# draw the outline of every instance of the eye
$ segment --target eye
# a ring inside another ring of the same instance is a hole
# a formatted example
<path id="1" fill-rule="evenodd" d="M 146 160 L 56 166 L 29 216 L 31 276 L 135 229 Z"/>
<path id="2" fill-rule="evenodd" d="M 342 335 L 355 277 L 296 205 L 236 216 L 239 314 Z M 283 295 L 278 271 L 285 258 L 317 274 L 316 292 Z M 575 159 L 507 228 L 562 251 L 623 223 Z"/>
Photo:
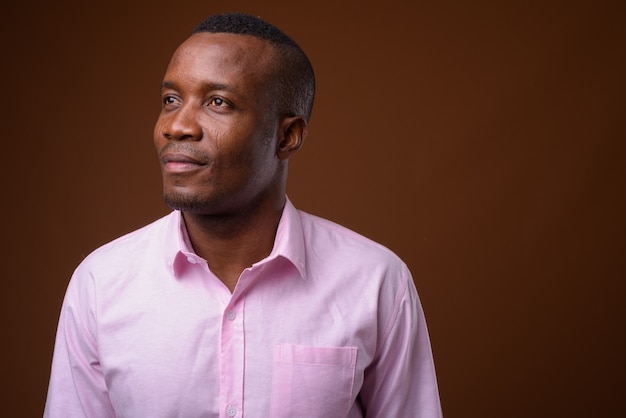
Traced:
<path id="1" fill-rule="evenodd" d="M 162 97 L 162 104 L 163 106 L 167 106 L 174 105 L 178 103 L 178 99 L 175 97 L 171 95 L 166 95 Z"/>
<path id="2" fill-rule="evenodd" d="M 226 112 L 230 111 L 234 109 L 232 102 L 220 96 L 213 96 L 208 98 L 207 107 L 213 110 L 213 111 Z"/>
<path id="3" fill-rule="evenodd" d="M 209 102 L 209 105 L 219 107 L 225 106 L 226 104 L 226 103 L 223 98 L 218 97 L 214 97 L 216 98 L 212 98 Z"/>

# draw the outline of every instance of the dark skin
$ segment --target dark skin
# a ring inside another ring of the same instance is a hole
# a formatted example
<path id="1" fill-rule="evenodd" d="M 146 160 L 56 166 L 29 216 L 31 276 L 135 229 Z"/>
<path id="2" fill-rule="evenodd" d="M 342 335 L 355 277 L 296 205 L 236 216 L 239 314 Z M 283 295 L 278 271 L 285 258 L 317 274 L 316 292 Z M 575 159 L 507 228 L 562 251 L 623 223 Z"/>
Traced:
<path id="1" fill-rule="evenodd" d="M 172 207 L 182 211 L 191 243 L 196 253 L 207 261 L 212 271 L 232 293 L 243 270 L 270 254 L 285 201 L 288 159 L 301 148 L 306 135 L 307 123 L 303 117 L 287 115 L 275 106 L 277 99 L 269 86 L 272 80 L 271 63 L 276 50 L 269 42 L 247 35 L 199 33 L 191 36 L 175 52 L 164 77 L 161 92 L 163 106 L 154 130 L 154 142 L 161 161 L 165 201 Z"/>

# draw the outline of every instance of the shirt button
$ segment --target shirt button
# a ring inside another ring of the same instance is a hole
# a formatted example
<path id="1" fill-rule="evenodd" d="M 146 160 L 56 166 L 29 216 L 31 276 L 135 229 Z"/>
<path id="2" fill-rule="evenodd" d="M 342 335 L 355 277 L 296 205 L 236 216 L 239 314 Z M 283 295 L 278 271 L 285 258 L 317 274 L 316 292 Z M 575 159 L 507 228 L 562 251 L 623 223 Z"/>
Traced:
<path id="1" fill-rule="evenodd" d="M 237 413 L 237 412 L 236 408 L 232 407 L 228 407 L 226 411 L 228 416 L 232 417 L 236 415 Z"/>
<path id="2" fill-rule="evenodd" d="M 236 317 L 236 313 L 234 312 L 229 312 L 227 315 L 228 320 L 233 321 Z"/>
<path id="3" fill-rule="evenodd" d="M 192 264 L 195 264 L 197 262 L 195 258 L 190 256 L 188 258 L 187 256 L 187 261 Z"/>

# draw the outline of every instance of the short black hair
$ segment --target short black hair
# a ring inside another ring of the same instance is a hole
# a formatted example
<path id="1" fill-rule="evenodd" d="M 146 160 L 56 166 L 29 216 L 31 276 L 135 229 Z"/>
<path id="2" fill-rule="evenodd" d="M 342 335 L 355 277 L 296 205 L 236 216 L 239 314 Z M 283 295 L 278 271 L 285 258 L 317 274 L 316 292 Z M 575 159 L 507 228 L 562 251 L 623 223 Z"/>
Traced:
<path id="1" fill-rule="evenodd" d="M 296 42 L 278 28 L 258 17 L 242 13 L 234 12 L 232 13 L 222 13 L 213 15 L 201 22 L 193 29 L 192 34 L 204 32 L 213 33 L 227 33 L 253 36 L 271 43 L 276 51 L 274 68 L 280 100 L 278 111 L 285 116 L 303 116 L 308 122 L 312 109 L 315 92 L 315 79 L 312 66 L 307 56 Z"/>

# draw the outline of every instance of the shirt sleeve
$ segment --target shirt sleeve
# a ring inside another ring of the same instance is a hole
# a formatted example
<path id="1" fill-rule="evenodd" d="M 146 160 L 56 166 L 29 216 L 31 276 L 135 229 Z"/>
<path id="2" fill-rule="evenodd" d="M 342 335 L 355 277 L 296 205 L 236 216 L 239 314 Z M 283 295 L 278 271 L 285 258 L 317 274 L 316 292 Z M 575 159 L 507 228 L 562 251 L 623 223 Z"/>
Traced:
<path id="1" fill-rule="evenodd" d="M 383 332 L 383 336 L 372 364 L 365 370 L 364 381 L 360 396 L 367 418 L 393 417 L 398 418 L 441 418 L 442 414 L 431 347 L 423 311 L 410 272 L 404 269 L 403 285 L 399 290 L 386 327 Z"/>
<path id="2" fill-rule="evenodd" d="M 44 413 L 44 418 L 104 417 L 115 417 L 115 413 L 109 399 L 106 385 L 99 361 L 96 339 L 95 292 L 91 275 L 75 273 L 67 289 L 62 307 L 57 331 L 47 398 Z"/>

